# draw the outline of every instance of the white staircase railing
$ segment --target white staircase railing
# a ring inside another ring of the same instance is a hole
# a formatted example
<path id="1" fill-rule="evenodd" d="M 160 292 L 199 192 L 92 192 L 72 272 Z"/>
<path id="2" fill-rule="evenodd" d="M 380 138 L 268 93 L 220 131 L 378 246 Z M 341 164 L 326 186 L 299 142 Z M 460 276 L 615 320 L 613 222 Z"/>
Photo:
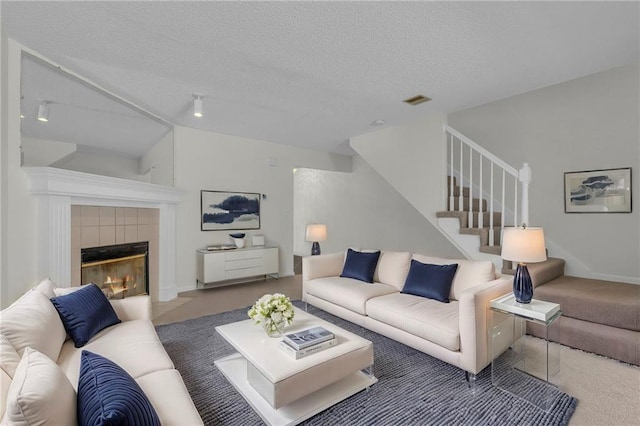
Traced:
<path id="1" fill-rule="evenodd" d="M 484 217 L 483 198 L 488 198 L 488 210 L 489 246 L 495 246 L 494 229 L 494 215 L 496 207 L 500 209 L 502 226 L 510 222 L 513 227 L 528 223 L 528 187 L 531 180 L 531 170 L 526 162 L 520 170 L 517 170 L 464 135 L 444 124 L 444 131 L 446 136 L 447 172 L 451 179 L 449 186 L 448 206 L 447 211 L 465 211 L 463 187 L 468 187 L 468 228 L 474 228 L 474 211 L 473 194 L 478 190 L 478 199 L 476 228 L 484 228 Z M 522 188 L 521 199 L 520 221 L 518 220 L 518 182 Z M 459 181 L 459 193 L 457 199 L 457 209 L 453 181 L 454 175 Z M 507 204 L 512 205 L 513 209 L 506 209 Z M 489 171 L 487 177 L 485 170 L 487 164 Z M 512 196 L 506 193 L 512 190 Z M 505 214 L 510 212 L 509 219 Z"/>

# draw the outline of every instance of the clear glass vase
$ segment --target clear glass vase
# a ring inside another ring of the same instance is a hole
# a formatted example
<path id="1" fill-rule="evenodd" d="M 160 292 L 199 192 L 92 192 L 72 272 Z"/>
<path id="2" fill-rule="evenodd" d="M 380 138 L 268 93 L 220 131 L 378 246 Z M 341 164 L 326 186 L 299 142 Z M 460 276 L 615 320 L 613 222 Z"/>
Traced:
<path id="1" fill-rule="evenodd" d="M 282 319 L 279 321 L 275 321 L 270 318 L 268 318 L 263 321 L 263 327 L 265 331 L 268 336 L 273 338 L 282 337 L 286 323 L 284 319 Z"/>

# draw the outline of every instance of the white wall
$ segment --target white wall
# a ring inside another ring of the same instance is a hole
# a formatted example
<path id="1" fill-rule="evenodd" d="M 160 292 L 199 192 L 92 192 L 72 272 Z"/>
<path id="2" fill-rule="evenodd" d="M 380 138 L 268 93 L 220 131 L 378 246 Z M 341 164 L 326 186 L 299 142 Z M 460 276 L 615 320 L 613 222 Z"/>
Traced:
<path id="1" fill-rule="evenodd" d="M 74 153 L 77 149 L 77 145 L 73 143 L 24 137 L 23 135 L 21 144 L 23 157 L 22 166 L 39 166 L 46 167 Z"/>
<path id="2" fill-rule="evenodd" d="M 7 152 L 8 144 L 8 97 L 6 96 L 8 87 L 8 40 L 3 28 L 1 19 L 0 22 L 0 302 L 4 301 L 8 299 L 8 285 L 6 264 L 6 260 L 8 243 L 7 237 L 8 179 Z M 2 307 L 5 303 L 0 303 Z"/>
<path id="3" fill-rule="evenodd" d="M 3 214 L 2 223 L 3 231 L 2 240 L 6 248 L 3 252 L 1 295 L 0 303 L 4 308 L 28 289 L 38 283 L 37 271 L 36 244 L 37 229 L 36 213 L 37 205 L 30 193 L 27 178 L 20 166 L 20 146 L 21 142 L 20 131 L 20 70 L 21 48 L 14 40 L 7 39 L 6 87 L 3 83 L 2 99 L 6 102 L 8 112 L 4 116 L 2 133 L 6 132 L 6 137 L 2 137 L 2 176 L 3 194 L 1 201 Z M 3 45 L 3 56 L 5 50 Z"/>
<path id="4" fill-rule="evenodd" d="M 138 173 L 139 170 L 138 159 L 133 158 L 109 152 L 88 152 L 81 149 L 71 155 L 53 164 L 52 167 L 81 172 L 126 179 L 135 180 L 148 181 L 148 178 Z"/>
<path id="5" fill-rule="evenodd" d="M 216 190 L 260 193 L 267 196 L 261 200 L 261 230 L 246 231 L 249 241 L 252 234 L 265 234 L 267 244 L 277 245 L 280 249 L 280 275 L 293 275 L 293 169 L 304 167 L 351 172 L 351 157 L 297 148 L 261 141 L 181 127 L 174 127 L 175 171 L 175 187 L 186 191 L 177 209 L 177 274 L 178 292 L 195 288 L 196 276 L 196 250 L 211 244 L 230 242 L 229 231 L 200 231 L 200 190 Z"/>
<path id="6" fill-rule="evenodd" d="M 544 227 L 550 255 L 567 259 L 567 274 L 640 283 L 640 217 L 639 213 L 640 191 L 640 134 L 639 66 L 635 64 L 610 70 L 448 115 L 449 124 L 510 164 L 518 167 L 524 162 L 529 162 L 533 172 L 533 181 L 530 187 L 530 224 Z M 633 212 L 629 214 L 564 214 L 563 172 L 612 168 L 632 167 L 633 193 Z"/>
<path id="7" fill-rule="evenodd" d="M 173 186 L 174 182 L 174 162 L 173 149 L 174 135 L 172 130 L 153 146 L 148 152 L 143 155 L 139 161 L 139 173 L 142 175 L 149 175 L 149 182 L 156 184 L 168 186 Z"/>
<path id="8" fill-rule="evenodd" d="M 439 114 L 433 114 L 406 125 L 386 128 L 375 132 L 351 138 L 350 146 L 418 210 L 428 220 L 437 225 L 436 212 L 444 209 L 444 199 L 446 191 L 445 152 L 443 125 L 446 121 L 446 116 Z"/>
<path id="9" fill-rule="evenodd" d="M 308 169 L 298 169 L 294 178 L 294 253 L 307 256 L 311 250 L 311 242 L 305 241 L 305 232 L 307 223 L 326 223 L 328 231 L 328 240 L 320 243 L 323 253 L 342 251 L 350 247 L 407 251 L 449 257 L 461 257 L 460 252 L 456 250 L 442 234 L 382 177 L 361 158 L 356 155 L 353 159 L 353 173 L 347 173 Z"/>

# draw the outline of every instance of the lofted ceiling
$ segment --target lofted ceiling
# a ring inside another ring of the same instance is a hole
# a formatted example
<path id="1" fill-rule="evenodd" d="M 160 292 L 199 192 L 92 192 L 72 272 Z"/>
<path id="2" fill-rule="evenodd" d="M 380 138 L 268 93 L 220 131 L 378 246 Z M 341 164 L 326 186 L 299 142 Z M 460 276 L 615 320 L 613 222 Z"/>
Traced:
<path id="1" fill-rule="evenodd" d="M 639 55 L 639 2 L 153 2 L 45 2 L 19 1 L 0 3 L 3 31 L 20 43 L 173 124 L 330 152 L 349 153 L 348 138 L 379 129 L 371 123 L 383 119 L 385 126 L 401 124 L 433 112 L 448 113 L 638 61 Z M 199 119 L 192 116 L 193 92 L 204 94 L 204 117 Z M 414 107 L 401 101 L 420 93 L 434 100 Z M 39 89 L 24 95 L 39 98 L 46 96 L 35 93 L 56 84 L 43 81 Z M 114 125 L 99 129 L 103 132 L 118 132 Z M 124 144 L 134 153 L 135 140 Z"/>

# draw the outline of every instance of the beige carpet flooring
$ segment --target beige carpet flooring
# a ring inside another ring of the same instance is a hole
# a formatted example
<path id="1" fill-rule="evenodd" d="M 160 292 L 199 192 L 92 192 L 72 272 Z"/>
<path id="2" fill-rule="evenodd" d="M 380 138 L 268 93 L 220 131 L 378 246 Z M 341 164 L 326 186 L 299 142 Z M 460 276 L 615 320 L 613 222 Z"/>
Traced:
<path id="1" fill-rule="evenodd" d="M 596 355 L 561 346 L 561 368 L 558 382 L 562 390 L 578 399 L 578 406 L 570 422 L 570 426 L 613 426 L 640 425 L 640 368 Z M 286 294 L 293 300 L 301 298 L 301 275 L 292 276 L 224 287 L 180 293 L 179 297 L 169 302 L 153 303 L 154 323 L 157 325 L 175 322 L 249 306 L 263 294 L 278 292 Z M 541 350 L 542 340 L 532 338 L 531 343 L 533 350 Z"/>

